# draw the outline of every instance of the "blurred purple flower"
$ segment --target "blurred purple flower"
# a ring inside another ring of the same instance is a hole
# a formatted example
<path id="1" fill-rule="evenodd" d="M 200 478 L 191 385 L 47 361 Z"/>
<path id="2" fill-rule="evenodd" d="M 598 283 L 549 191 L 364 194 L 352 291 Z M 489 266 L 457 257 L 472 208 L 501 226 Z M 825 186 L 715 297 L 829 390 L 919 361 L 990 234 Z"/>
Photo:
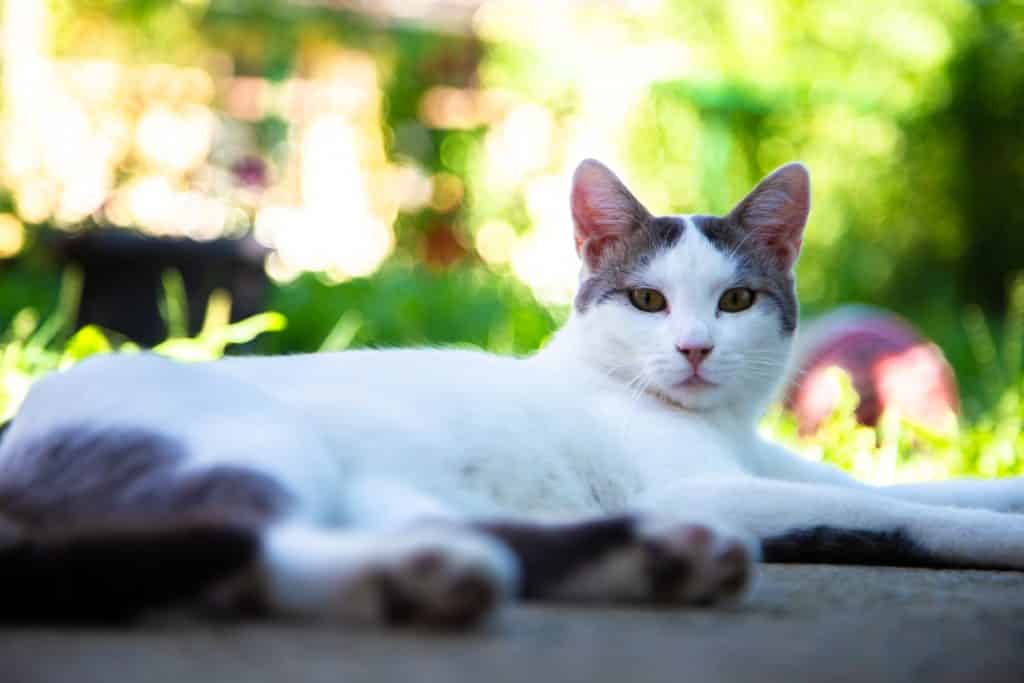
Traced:
<path id="1" fill-rule="evenodd" d="M 232 172 L 240 185 L 250 188 L 257 189 L 263 189 L 267 187 L 269 181 L 267 164 L 259 157 L 250 155 L 243 157 L 235 162 L 231 168 Z"/>

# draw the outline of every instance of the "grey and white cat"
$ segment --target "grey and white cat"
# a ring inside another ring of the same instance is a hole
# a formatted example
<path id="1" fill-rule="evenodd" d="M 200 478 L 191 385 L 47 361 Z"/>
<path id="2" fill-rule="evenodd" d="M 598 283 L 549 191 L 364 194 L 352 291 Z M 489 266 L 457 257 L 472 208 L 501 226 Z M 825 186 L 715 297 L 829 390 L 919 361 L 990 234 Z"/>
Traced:
<path id="1" fill-rule="evenodd" d="M 605 166 L 585 160 L 574 174 L 571 206 L 582 269 L 573 314 L 548 346 L 523 360 L 465 351 L 391 350 L 225 360 L 188 366 L 150 355 L 102 357 L 44 379 L 33 388 L 0 446 L 0 622 L 116 619 L 187 602 L 234 612 L 253 608 L 276 615 L 373 623 L 474 624 L 508 599 L 703 605 L 743 594 L 759 560 L 986 567 L 1024 569 L 1024 514 L 1024 486 L 1017 480 L 874 488 L 760 440 L 755 425 L 784 372 L 798 317 L 792 272 L 809 210 L 809 177 L 802 164 L 787 164 L 766 178 L 726 216 L 652 216 Z"/>

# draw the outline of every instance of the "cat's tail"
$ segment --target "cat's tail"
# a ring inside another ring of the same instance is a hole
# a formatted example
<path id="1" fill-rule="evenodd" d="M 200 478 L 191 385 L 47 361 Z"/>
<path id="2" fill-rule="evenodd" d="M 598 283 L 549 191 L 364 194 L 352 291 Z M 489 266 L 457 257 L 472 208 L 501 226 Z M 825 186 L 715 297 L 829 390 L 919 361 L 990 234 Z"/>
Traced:
<path id="1" fill-rule="evenodd" d="M 32 532 L 0 516 L 0 624 L 115 623 L 130 620 L 154 609 L 193 604 L 202 598 L 209 598 L 213 588 L 243 581 L 258 560 L 261 534 L 256 526 L 209 518 L 180 519 L 170 523 L 114 524 L 57 532 Z"/>

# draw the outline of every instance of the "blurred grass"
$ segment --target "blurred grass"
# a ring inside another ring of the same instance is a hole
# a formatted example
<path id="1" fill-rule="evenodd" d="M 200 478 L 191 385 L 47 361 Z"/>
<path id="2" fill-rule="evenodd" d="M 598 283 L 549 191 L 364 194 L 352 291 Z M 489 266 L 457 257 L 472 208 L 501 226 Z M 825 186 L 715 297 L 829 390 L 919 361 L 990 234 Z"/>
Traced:
<path id="1" fill-rule="evenodd" d="M 82 285 L 81 274 L 74 270 L 64 272 L 57 309 L 42 319 L 34 308 L 23 308 L 0 335 L 0 423 L 11 419 L 33 383 L 49 373 L 65 369 L 92 356 L 110 353 L 137 353 L 140 347 L 118 334 L 90 324 L 73 331 Z M 208 305 L 202 328 L 196 336 L 187 336 L 178 321 L 183 320 L 185 302 L 179 274 L 169 273 L 164 276 L 164 294 L 161 305 L 171 335 L 152 350 L 157 353 L 183 361 L 204 361 L 221 357 L 229 346 L 248 343 L 263 333 L 283 330 L 287 320 L 279 313 L 267 312 L 232 323 L 228 323 L 230 303 L 224 292 L 215 292 Z"/>
<path id="2" fill-rule="evenodd" d="M 766 436 L 793 449 L 809 459 L 837 465 L 860 480 L 878 484 L 940 480 L 952 477 L 1004 477 L 1024 474 L 1024 436 L 1022 432 L 1024 377 L 1003 388 L 998 401 L 974 419 L 957 421 L 953 415 L 944 430 L 929 429 L 892 412 L 884 414 L 875 428 L 858 424 L 854 412 L 859 400 L 848 375 L 838 368 L 832 368 L 830 378 L 840 386 L 839 400 L 834 410 L 814 435 L 809 437 L 799 435 L 795 418 L 777 406 L 772 408 L 762 422 L 761 431 Z"/>
<path id="3" fill-rule="evenodd" d="M 350 347 L 435 346 L 466 345 L 508 354 L 523 354 L 536 350 L 564 318 L 568 311 L 548 308 L 538 303 L 527 287 L 513 278 L 501 276 L 484 267 L 464 268 L 441 274 L 426 268 L 389 265 L 372 277 L 355 279 L 339 284 L 331 284 L 310 273 L 276 289 L 271 293 L 270 308 L 284 314 L 289 321 L 288 329 L 260 340 L 260 351 L 267 353 L 309 352 L 321 350 L 339 350 Z"/>

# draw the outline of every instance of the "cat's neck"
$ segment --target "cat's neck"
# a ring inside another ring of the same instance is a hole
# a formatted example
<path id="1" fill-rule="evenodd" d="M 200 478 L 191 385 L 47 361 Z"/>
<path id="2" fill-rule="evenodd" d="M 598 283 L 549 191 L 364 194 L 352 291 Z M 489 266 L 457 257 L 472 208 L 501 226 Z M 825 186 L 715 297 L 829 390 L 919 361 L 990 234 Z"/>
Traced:
<path id="1" fill-rule="evenodd" d="M 551 368 L 552 373 L 578 385 L 580 391 L 586 393 L 596 390 L 620 395 L 634 404 L 649 406 L 653 409 L 673 411 L 689 419 L 696 419 L 726 430 L 743 432 L 754 431 L 768 403 L 755 397 L 743 397 L 740 401 L 729 402 L 710 410 L 694 410 L 654 391 L 637 392 L 636 383 L 616 371 L 611 363 L 594 352 L 594 345 L 588 342 L 587 333 L 576 315 L 572 316 L 530 361 Z"/>

